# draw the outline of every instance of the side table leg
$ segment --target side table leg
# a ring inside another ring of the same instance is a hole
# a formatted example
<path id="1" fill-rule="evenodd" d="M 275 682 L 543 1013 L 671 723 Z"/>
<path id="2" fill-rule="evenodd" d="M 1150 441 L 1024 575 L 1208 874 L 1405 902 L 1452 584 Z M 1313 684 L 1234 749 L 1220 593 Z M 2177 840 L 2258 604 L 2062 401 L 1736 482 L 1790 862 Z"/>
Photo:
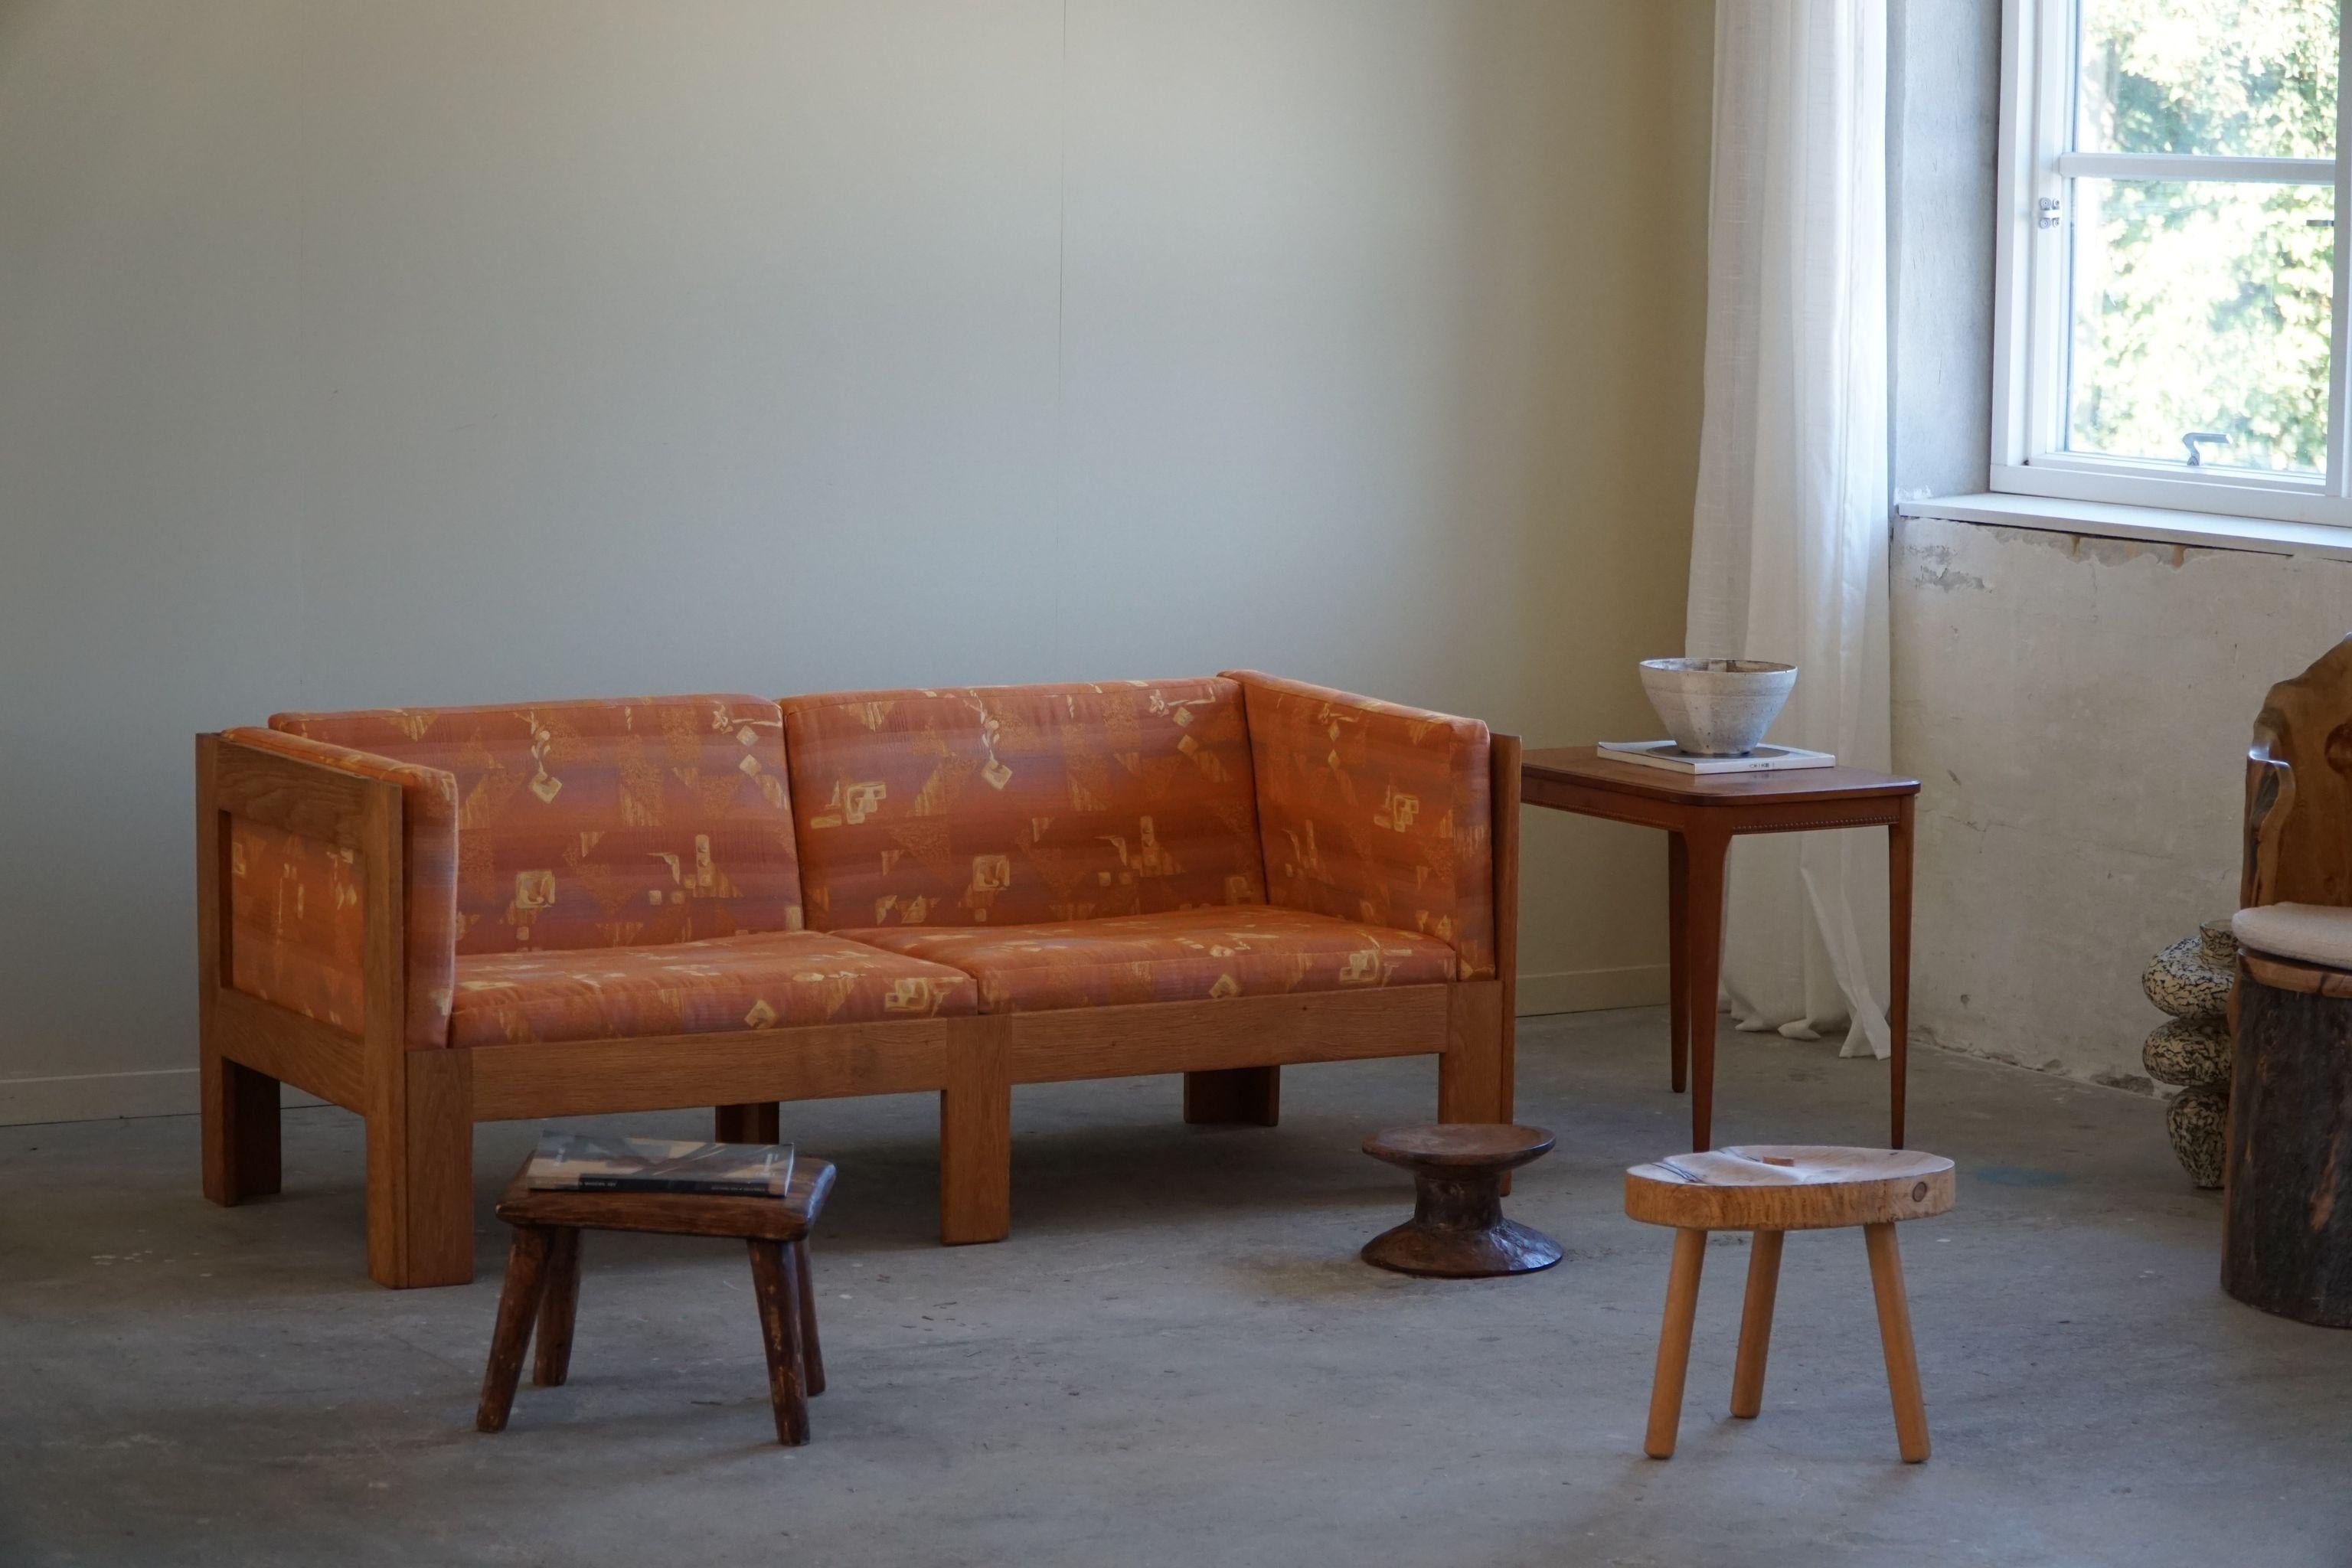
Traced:
<path id="1" fill-rule="evenodd" d="M 792 1258 L 781 1243 L 754 1237 L 748 1242 L 769 1373 L 775 1426 L 780 1444 L 800 1447 L 809 1440 L 810 1431 L 803 1374 L 798 1291 Z"/>
<path id="2" fill-rule="evenodd" d="M 1696 1152 L 1712 1149 L 1711 1116 L 1717 1010 L 1717 1005 L 1723 931 L 1727 859 L 1730 843 L 1729 835 L 1717 831 L 1689 834 L 1686 852 L 1688 870 L 1686 945 L 1690 1024 L 1692 1149 Z"/>
<path id="3" fill-rule="evenodd" d="M 520 1225 L 514 1230 L 477 1419 L 477 1429 L 488 1434 L 503 1430 L 508 1423 L 533 1322 L 540 1305 L 551 1240 L 549 1227 Z"/>
<path id="4" fill-rule="evenodd" d="M 1686 1089 L 1692 1005 L 1687 950 L 1688 858 L 1686 843 L 1680 833 L 1668 830 L 1669 869 L 1670 1078 L 1672 1091 L 1682 1094 Z"/>
<path id="5" fill-rule="evenodd" d="M 1914 826 L 1914 796 L 1901 799 L 1898 819 L 1889 826 L 1889 870 L 1890 987 L 1888 1015 L 1890 1042 L 1891 1148 L 1905 1148 L 1908 999 L 1910 975 Z"/>

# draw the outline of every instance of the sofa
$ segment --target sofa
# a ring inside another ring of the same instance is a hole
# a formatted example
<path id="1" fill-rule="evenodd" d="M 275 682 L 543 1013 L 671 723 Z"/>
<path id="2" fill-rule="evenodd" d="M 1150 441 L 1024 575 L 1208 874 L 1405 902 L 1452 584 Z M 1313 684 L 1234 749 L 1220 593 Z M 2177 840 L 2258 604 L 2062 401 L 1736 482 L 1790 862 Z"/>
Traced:
<path id="1" fill-rule="evenodd" d="M 204 1191 L 224 1205 L 279 1190 L 278 1086 L 289 1083 L 364 1118 L 368 1272 L 394 1288 L 466 1282 L 473 1271 L 473 1123 L 711 1105 L 719 1138 L 773 1141 L 782 1100 L 913 1091 L 939 1094 L 942 1241 L 991 1242 L 1010 1233 L 1011 1092 L 1014 1084 L 1181 1072 L 1187 1121 L 1275 1124 L 1282 1064 L 1420 1054 L 1438 1057 L 1440 1120 L 1497 1122 L 1511 1118 L 1518 743 L 1483 724 L 1245 670 L 1200 679 L 835 692 L 772 700 L 729 694 L 282 714 L 196 740 Z"/>

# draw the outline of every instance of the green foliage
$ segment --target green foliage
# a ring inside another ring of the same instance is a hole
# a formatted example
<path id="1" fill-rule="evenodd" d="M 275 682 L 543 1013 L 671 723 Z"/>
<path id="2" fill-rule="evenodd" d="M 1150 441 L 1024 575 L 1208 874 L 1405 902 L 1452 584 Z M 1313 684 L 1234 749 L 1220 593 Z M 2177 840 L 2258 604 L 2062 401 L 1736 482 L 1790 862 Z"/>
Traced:
<path id="1" fill-rule="evenodd" d="M 2334 239 L 2331 186 L 2081 180 L 2073 194 L 2074 329 L 2070 374 L 2070 446 L 2075 449 L 2179 461 L 2187 431 L 2221 431 L 2233 444 L 2206 459 L 2238 467 L 2317 471 L 2324 463 Z M 2335 147 L 2338 0 L 2083 0 L 2076 145 L 2087 151 L 2329 158 Z"/>

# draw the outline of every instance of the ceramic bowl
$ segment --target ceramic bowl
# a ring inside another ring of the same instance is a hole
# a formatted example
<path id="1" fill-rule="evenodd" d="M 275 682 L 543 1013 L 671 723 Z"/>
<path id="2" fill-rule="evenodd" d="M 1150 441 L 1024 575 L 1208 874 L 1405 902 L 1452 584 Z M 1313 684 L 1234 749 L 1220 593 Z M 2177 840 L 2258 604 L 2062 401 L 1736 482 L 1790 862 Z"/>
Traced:
<path id="1" fill-rule="evenodd" d="M 1639 671 L 1646 695 L 1671 736 L 1685 752 L 1698 755 L 1736 756 L 1753 751 L 1784 705 L 1799 672 L 1794 665 L 1757 660 L 1661 658 L 1643 661 Z"/>

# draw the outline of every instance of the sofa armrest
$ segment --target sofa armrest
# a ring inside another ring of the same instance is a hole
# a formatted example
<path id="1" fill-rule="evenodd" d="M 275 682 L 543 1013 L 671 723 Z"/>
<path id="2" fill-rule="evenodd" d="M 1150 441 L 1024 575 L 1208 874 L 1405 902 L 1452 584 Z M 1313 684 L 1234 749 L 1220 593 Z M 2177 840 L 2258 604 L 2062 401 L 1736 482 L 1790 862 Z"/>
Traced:
<path id="1" fill-rule="evenodd" d="M 367 1033 L 367 890 L 372 878 L 396 876 L 400 969 L 404 980 L 401 1043 L 411 1049 L 447 1044 L 454 982 L 457 861 L 456 780 L 448 773 L 265 729 L 247 727 L 209 738 L 205 790 L 216 807 L 218 837 L 200 844 L 200 896 L 215 899 L 226 941 L 216 983 L 357 1036 Z M 332 779 L 320 781 L 320 772 L 399 787 L 399 864 L 384 868 L 373 864 Z"/>
<path id="2" fill-rule="evenodd" d="M 1460 980 L 1494 978 L 1498 973 L 1498 932 L 1507 938 L 1511 916 L 1498 910 L 1491 735 L 1484 721 L 1391 704 L 1252 671 L 1229 671 L 1244 690 L 1270 903 L 1433 935 L 1454 946 Z"/>

